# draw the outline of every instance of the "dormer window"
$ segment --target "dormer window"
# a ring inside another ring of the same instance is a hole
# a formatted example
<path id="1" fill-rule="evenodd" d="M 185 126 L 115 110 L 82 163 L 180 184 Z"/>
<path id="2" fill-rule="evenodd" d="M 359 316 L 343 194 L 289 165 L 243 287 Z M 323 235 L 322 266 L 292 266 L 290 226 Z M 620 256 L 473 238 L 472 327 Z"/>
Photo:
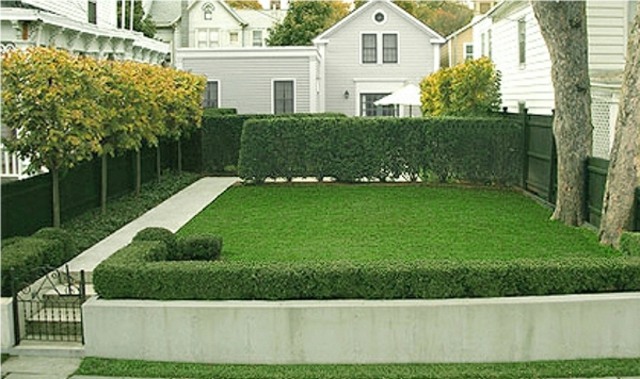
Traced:
<path id="1" fill-rule="evenodd" d="M 381 25 L 385 23 L 387 19 L 387 17 L 385 13 L 381 10 L 377 10 L 373 15 L 373 21 L 377 24 Z"/>
<path id="2" fill-rule="evenodd" d="M 215 9 L 212 3 L 207 3 L 201 8 L 203 9 L 204 17 L 205 20 L 212 20 L 213 18 L 213 13 Z"/>

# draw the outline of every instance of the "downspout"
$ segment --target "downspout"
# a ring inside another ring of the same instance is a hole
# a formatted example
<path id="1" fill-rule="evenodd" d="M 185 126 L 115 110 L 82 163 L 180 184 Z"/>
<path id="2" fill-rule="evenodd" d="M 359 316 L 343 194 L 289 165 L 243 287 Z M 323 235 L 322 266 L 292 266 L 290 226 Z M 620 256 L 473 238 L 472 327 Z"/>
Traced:
<path id="1" fill-rule="evenodd" d="M 180 24 L 181 38 L 181 42 L 180 47 L 189 47 L 189 23 L 188 4 L 188 0 L 181 0 L 181 20 Z"/>

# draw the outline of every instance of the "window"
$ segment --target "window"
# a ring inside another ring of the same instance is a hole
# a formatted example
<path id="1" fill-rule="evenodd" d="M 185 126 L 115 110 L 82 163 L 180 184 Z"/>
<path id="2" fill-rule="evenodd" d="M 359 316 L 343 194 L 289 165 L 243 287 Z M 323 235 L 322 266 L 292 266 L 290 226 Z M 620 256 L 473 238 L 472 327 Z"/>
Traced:
<path id="1" fill-rule="evenodd" d="M 397 34 L 383 34 L 383 63 L 398 63 L 398 38 Z"/>
<path id="2" fill-rule="evenodd" d="M 263 35 L 262 30 L 254 30 L 252 33 L 252 45 L 255 47 L 262 47 L 263 45 Z"/>
<path id="3" fill-rule="evenodd" d="M 386 17 L 385 13 L 381 11 L 378 11 L 374 14 L 373 19 L 377 24 L 384 24 L 385 20 L 386 22 Z"/>
<path id="4" fill-rule="evenodd" d="M 526 62 L 526 22 L 524 18 L 518 21 L 518 43 L 519 61 L 520 65 L 524 65 Z"/>
<path id="5" fill-rule="evenodd" d="M 215 9 L 213 5 L 211 3 L 207 3 L 202 6 L 204 16 L 204 20 L 212 20 L 213 18 L 213 13 Z"/>
<path id="6" fill-rule="evenodd" d="M 203 107 L 208 108 L 219 108 L 219 81 L 208 81 L 207 84 L 204 96 Z"/>
<path id="7" fill-rule="evenodd" d="M 196 30 L 197 40 L 197 47 L 200 48 L 219 47 L 219 29 L 209 29 L 205 28 Z"/>
<path id="8" fill-rule="evenodd" d="M 88 23 L 95 24 L 97 24 L 97 4 L 96 0 L 89 0 L 88 3 Z"/>
<path id="9" fill-rule="evenodd" d="M 490 28 L 487 32 L 487 53 L 489 58 L 492 58 L 492 31 Z"/>
<path id="10" fill-rule="evenodd" d="M 362 63 L 377 63 L 377 34 L 362 34 Z"/>
<path id="11" fill-rule="evenodd" d="M 384 97 L 389 95 L 389 93 L 372 93 L 368 94 L 360 94 L 360 104 L 361 110 L 359 115 L 368 117 L 379 116 L 395 116 L 395 107 L 392 105 L 381 106 L 377 106 L 373 103 L 378 100 Z"/>
<path id="12" fill-rule="evenodd" d="M 229 40 L 231 45 L 238 45 L 239 43 L 239 33 L 237 32 L 230 32 L 229 36 Z"/>
<path id="13" fill-rule="evenodd" d="M 295 113 L 294 105 L 295 101 L 294 97 L 294 81 L 290 80 L 284 81 L 273 81 L 273 110 L 274 114 Z"/>
<path id="14" fill-rule="evenodd" d="M 464 59 L 467 60 L 472 60 L 474 57 L 473 48 L 473 44 L 471 43 L 464 43 Z"/>

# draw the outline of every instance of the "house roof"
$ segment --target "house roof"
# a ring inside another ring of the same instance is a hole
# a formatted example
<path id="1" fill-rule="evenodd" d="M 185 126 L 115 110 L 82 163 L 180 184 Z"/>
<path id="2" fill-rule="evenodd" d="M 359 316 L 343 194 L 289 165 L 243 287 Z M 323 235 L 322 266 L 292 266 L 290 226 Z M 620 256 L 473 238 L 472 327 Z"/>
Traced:
<path id="1" fill-rule="evenodd" d="M 156 24 L 161 27 L 164 26 L 168 26 L 174 23 L 181 15 L 181 1 L 168 1 L 156 0 L 152 2 L 149 11 L 149 13 Z"/>
<path id="2" fill-rule="evenodd" d="M 268 28 L 273 26 L 273 24 L 282 21 L 286 13 L 281 11 L 262 10 L 244 9 L 239 9 L 235 11 L 249 26 L 257 28 Z"/>
<path id="3" fill-rule="evenodd" d="M 444 43 L 445 39 L 438 33 L 395 4 L 390 0 L 369 0 L 367 3 L 353 11 L 347 16 L 327 30 L 316 37 L 313 41 L 317 43 L 328 38 L 333 34 L 359 15 L 375 5 L 384 4 L 404 18 L 418 27 L 419 29 L 433 37 L 432 42 L 437 43 Z"/>
<path id="4" fill-rule="evenodd" d="M 204 2 L 217 3 L 223 7 L 229 14 L 241 24 L 246 24 L 246 21 L 242 19 L 236 11 L 228 5 L 225 1 L 221 0 L 210 0 L 206 1 L 200 0 L 191 0 L 188 6 L 189 11 L 196 4 Z"/>

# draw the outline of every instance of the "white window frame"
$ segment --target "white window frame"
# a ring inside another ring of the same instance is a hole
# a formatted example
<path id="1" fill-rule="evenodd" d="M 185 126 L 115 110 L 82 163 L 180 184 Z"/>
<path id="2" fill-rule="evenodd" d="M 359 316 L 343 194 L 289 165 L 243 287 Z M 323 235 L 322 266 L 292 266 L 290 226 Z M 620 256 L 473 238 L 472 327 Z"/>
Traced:
<path id="1" fill-rule="evenodd" d="M 271 101 L 271 114 L 275 114 L 275 98 L 274 94 L 275 86 L 275 82 L 293 82 L 293 114 L 297 113 L 297 80 L 294 78 L 273 78 L 271 81 L 270 97 Z"/>
<path id="2" fill-rule="evenodd" d="M 216 82 L 217 84 L 217 108 L 221 108 L 222 101 L 221 98 L 221 81 L 218 79 L 207 79 L 207 85 L 208 87 L 208 83 Z M 206 90 L 207 86 L 206 88 L 205 86 L 205 92 Z"/>
<path id="3" fill-rule="evenodd" d="M 206 2 L 202 7 L 203 15 L 203 19 L 206 21 L 211 21 L 213 18 L 213 14 L 215 10 L 215 8 L 213 4 L 209 2 Z"/>
<path id="4" fill-rule="evenodd" d="M 400 64 L 401 60 L 401 42 L 400 33 L 397 31 L 361 31 L 359 37 L 359 45 L 358 56 L 359 64 L 363 66 L 395 65 Z M 384 63 L 383 60 L 384 57 L 383 52 L 383 45 L 384 39 L 383 35 L 387 35 L 388 34 L 392 34 L 396 35 L 397 62 L 393 63 Z M 366 34 L 376 35 L 376 63 L 363 63 L 363 35 L 368 35 Z"/>
<path id="5" fill-rule="evenodd" d="M 264 45 L 264 34 L 263 30 L 257 29 L 259 30 L 253 30 L 252 33 L 252 46 L 255 47 L 263 47 Z M 256 33 L 260 33 L 259 38 L 260 39 L 256 39 Z M 256 44 L 257 41 L 259 41 L 259 45 Z"/>
<path id="6" fill-rule="evenodd" d="M 228 36 L 229 34 L 229 45 L 232 46 L 239 46 L 240 44 L 240 32 L 236 30 L 231 30 L 233 31 L 229 31 Z M 232 41 L 232 35 L 235 35 L 236 37 L 236 41 Z"/>
<path id="7" fill-rule="evenodd" d="M 523 17 L 517 20 L 517 48 L 516 50 L 518 54 L 517 60 L 521 69 L 525 68 L 527 59 L 526 58 L 526 50 L 527 40 L 526 36 L 527 30 L 527 24 L 526 19 L 527 18 Z M 523 25 L 523 30 L 521 30 L 521 25 Z M 520 40 L 522 35 L 522 41 Z"/>
<path id="8" fill-rule="evenodd" d="M 195 48 L 215 48 L 220 47 L 220 34 L 221 32 L 219 28 L 195 28 Z M 207 39 L 200 41 L 200 33 L 204 31 Z M 211 38 L 211 33 L 216 31 L 217 35 L 217 39 L 215 40 Z M 205 47 L 201 47 L 200 44 L 203 41 L 207 43 Z M 217 46 L 212 46 L 213 42 L 217 43 Z"/>
<path id="9" fill-rule="evenodd" d="M 473 43 L 463 43 L 463 60 L 465 61 L 474 59 L 474 47 Z M 471 47 L 471 51 L 469 56 L 469 52 L 467 50 L 468 47 Z"/>
<path id="10" fill-rule="evenodd" d="M 387 22 L 388 18 L 388 17 L 387 13 L 383 10 L 382 9 L 378 9 L 372 13 L 371 18 L 374 23 L 378 25 L 383 25 Z M 384 16 L 384 20 L 380 22 L 375 19 L 375 17 L 378 13 L 382 14 Z"/>

